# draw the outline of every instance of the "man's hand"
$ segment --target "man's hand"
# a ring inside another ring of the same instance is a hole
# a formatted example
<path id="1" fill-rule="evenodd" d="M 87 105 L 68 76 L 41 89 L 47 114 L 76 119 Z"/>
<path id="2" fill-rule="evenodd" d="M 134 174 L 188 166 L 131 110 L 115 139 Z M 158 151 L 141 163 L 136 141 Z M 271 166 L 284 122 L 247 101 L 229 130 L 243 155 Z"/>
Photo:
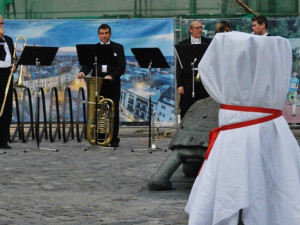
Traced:
<path id="1" fill-rule="evenodd" d="M 79 79 L 82 79 L 85 75 L 83 72 L 79 72 L 77 75 L 78 80 Z"/>
<path id="2" fill-rule="evenodd" d="M 109 75 L 106 75 L 104 78 L 104 79 L 113 80 L 113 77 Z"/>
<path id="3" fill-rule="evenodd" d="M 184 94 L 184 88 L 185 87 L 182 86 L 178 87 L 177 91 L 179 95 L 180 94 Z"/>
<path id="4" fill-rule="evenodd" d="M 17 68 L 15 64 L 14 63 L 11 69 L 12 72 L 15 72 Z"/>

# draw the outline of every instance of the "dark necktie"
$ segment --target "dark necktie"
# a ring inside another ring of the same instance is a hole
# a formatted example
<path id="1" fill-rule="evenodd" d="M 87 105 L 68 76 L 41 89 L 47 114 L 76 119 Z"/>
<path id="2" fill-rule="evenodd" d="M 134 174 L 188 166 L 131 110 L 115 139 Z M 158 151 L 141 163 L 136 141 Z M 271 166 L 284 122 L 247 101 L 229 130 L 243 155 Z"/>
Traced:
<path id="1" fill-rule="evenodd" d="M 5 40 L 1 38 L 0 39 L 0 61 L 5 61 L 6 53 L 4 46 L 5 42 Z"/>

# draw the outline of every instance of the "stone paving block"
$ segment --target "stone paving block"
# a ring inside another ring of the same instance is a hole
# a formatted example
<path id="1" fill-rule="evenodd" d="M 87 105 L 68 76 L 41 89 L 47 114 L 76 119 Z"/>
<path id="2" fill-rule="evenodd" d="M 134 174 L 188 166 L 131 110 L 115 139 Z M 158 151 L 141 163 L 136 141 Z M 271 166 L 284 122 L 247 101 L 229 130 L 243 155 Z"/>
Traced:
<path id="1" fill-rule="evenodd" d="M 80 225 L 85 224 L 105 225 L 136 224 L 162 225 L 169 224 L 176 225 L 187 224 L 188 218 L 183 211 L 194 179 L 184 178 L 180 168 L 171 178 L 175 188 L 171 191 L 155 192 L 147 190 L 147 182 L 170 152 L 160 151 L 154 151 L 151 155 L 147 152 L 131 152 L 131 148 L 148 148 L 148 136 L 123 135 L 121 138 L 120 147 L 115 150 L 106 150 L 99 148 L 83 150 L 91 145 L 85 139 L 81 144 L 74 140 L 64 143 L 60 139 L 51 144 L 48 140 L 43 140 L 39 147 L 59 148 L 59 152 L 45 151 L 41 150 L 25 153 L 23 152 L 37 145 L 32 139 L 29 143 L 15 142 L 11 144 L 12 148 L 5 154 L 0 155 L 1 174 L 0 191 L 0 224 L 16 224 L 20 225 L 35 224 L 41 225 L 46 224 Z M 167 149 L 171 138 L 162 138 L 154 143 L 161 148 Z"/>

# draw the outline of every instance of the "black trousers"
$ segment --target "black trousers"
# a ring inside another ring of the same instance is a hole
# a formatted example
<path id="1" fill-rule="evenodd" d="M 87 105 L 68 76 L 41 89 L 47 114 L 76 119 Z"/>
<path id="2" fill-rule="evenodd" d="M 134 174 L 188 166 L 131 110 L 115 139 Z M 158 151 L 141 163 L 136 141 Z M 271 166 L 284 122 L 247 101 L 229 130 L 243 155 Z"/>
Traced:
<path id="1" fill-rule="evenodd" d="M 111 142 L 119 142 L 118 133 L 119 135 L 119 111 L 120 91 L 120 85 L 119 80 L 115 82 L 110 82 L 112 81 L 105 80 L 102 85 L 100 92 L 100 96 L 111 99 L 114 103 L 115 108 L 114 117 L 113 133 L 113 137 Z"/>
<path id="2" fill-rule="evenodd" d="M 0 118 L 0 144 L 4 144 L 8 143 L 10 136 L 10 126 L 12 118 L 12 104 L 13 94 L 12 96 L 13 90 L 13 79 L 11 79 L 10 85 L 4 109 L 3 114 Z M 4 98 L 6 88 L 8 80 L 10 73 L 10 68 L 0 68 L 0 107 L 2 107 L 2 105 Z"/>
<path id="3" fill-rule="evenodd" d="M 243 210 L 241 208 L 239 211 L 239 216 L 238 225 L 244 225 L 243 221 L 242 220 L 242 214 Z"/>
<path id="4" fill-rule="evenodd" d="M 192 80 L 187 80 L 186 82 L 185 80 L 184 90 L 184 94 L 181 94 L 180 99 L 179 108 L 180 106 L 180 115 L 182 120 L 184 116 L 190 107 L 197 101 L 204 98 L 209 97 L 209 95 L 206 91 L 202 83 L 203 82 L 194 82 L 194 88 L 195 96 L 193 99 L 192 94 Z"/>
<path id="5" fill-rule="evenodd" d="M 119 98 L 113 100 L 115 105 L 114 123 L 113 135 L 112 142 L 119 142 L 118 133 L 119 135 Z"/>

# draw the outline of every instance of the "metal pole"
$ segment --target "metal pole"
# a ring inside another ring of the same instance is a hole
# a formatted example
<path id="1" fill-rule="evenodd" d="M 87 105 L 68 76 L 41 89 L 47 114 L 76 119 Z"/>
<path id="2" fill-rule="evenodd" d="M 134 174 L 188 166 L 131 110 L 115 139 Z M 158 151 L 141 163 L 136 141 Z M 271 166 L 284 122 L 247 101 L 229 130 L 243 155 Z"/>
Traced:
<path id="1" fill-rule="evenodd" d="M 175 53 L 174 54 L 174 65 L 175 85 L 175 119 L 175 123 L 176 129 L 178 126 L 178 104 L 177 83 L 176 71 L 176 67 L 180 65 L 177 65 L 177 58 Z M 177 36 L 178 36 L 177 34 L 179 31 L 179 41 L 183 40 L 182 39 L 182 17 L 178 18 L 180 19 L 174 18 L 174 27 L 175 25 L 174 31 L 175 29 L 174 36 L 174 42 L 175 44 L 178 43 Z M 175 51 L 175 47 L 174 50 Z"/>
<path id="2" fill-rule="evenodd" d="M 28 15 L 26 14 L 28 14 L 27 10 L 28 4 L 27 5 L 27 0 L 25 0 L 25 19 L 28 19 Z"/>
<path id="3" fill-rule="evenodd" d="M 196 13 L 196 7 L 197 1 L 195 0 L 190 0 L 190 13 L 191 15 L 195 15 Z"/>
<path id="4" fill-rule="evenodd" d="M 137 0 L 135 0 L 134 3 L 134 17 L 138 16 L 137 15 Z"/>

